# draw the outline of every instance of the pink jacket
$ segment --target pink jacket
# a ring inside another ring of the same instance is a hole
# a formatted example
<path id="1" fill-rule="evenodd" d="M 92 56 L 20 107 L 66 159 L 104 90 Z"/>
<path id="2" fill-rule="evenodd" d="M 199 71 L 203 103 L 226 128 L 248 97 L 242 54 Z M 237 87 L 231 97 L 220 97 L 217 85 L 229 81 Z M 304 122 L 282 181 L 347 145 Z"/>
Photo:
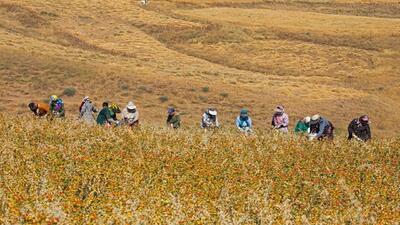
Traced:
<path id="1" fill-rule="evenodd" d="M 283 128 L 287 128 L 289 124 L 289 118 L 287 114 L 285 113 L 284 113 L 280 115 L 276 114 L 274 114 L 272 118 L 272 126 L 273 126 L 279 129 Z"/>

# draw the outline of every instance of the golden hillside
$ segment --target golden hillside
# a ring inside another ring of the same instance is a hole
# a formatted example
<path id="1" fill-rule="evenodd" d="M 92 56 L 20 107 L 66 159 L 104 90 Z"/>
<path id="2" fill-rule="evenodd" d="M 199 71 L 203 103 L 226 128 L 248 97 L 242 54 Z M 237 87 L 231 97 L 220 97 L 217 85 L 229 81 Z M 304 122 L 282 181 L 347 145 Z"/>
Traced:
<path id="1" fill-rule="evenodd" d="M 148 6 L 140 6 L 136 0 L 107 0 L 101 1 L 67 0 L 0 0 L 0 111 L 27 113 L 26 104 L 31 100 L 45 100 L 52 94 L 60 94 L 68 87 L 76 88 L 77 92 L 73 97 L 64 96 L 69 117 L 74 118 L 78 104 L 84 95 L 90 95 L 99 107 L 103 100 L 111 100 L 123 106 L 130 100 L 134 100 L 139 107 L 143 121 L 148 124 L 163 124 L 167 105 L 176 105 L 183 113 L 184 122 L 188 125 L 197 124 L 203 109 L 210 105 L 218 107 L 223 122 L 230 125 L 241 107 L 248 107 L 258 128 L 268 128 L 272 109 L 277 104 L 285 104 L 293 125 L 295 120 L 308 114 L 319 113 L 329 118 L 340 131 L 344 130 L 350 119 L 366 113 L 372 117 L 374 131 L 380 136 L 392 136 L 398 134 L 397 124 L 400 120 L 400 5 L 395 1 L 326 1 L 204 0 L 152 0 Z"/>

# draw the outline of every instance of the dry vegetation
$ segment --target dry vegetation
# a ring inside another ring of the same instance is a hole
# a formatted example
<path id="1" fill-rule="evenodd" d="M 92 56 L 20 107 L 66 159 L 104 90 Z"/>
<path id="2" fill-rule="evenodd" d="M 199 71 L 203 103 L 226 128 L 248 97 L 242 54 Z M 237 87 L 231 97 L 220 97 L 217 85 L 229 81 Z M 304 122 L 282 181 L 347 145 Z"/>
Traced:
<path id="1" fill-rule="evenodd" d="M 186 124 L 196 124 L 203 109 L 212 104 L 220 110 L 222 121 L 230 125 L 241 106 L 250 108 L 257 127 L 264 128 L 268 126 L 271 109 L 277 104 L 284 104 L 292 118 L 292 126 L 295 120 L 307 114 L 320 113 L 329 118 L 340 130 L 344 129 L 350 119 L 365 113 L 370 114 L 374 124 L 374 131 L 379 137 L 398 135 L 400 88 L 399 72 L 400 50 L 400 5 L 391 1 L 360 2 L 356 1 L 290 1 L 240 0 L 236 1 L 196 0 L 153 1 L 147 7 L 140 7 L 136 1 L 126 0 L 108 1 L 54 0 L 0 0 L 0 110 L 14 112 L 20 114 L 27 113 L 26 103 L 31 100 L 46 100 L 50 94 L 62 94 L 65 88 L 74 88 L 78 91 L 74 97 L 64 96 L 68 111 L 67 116 L 74 117 L 81 97 L 89 94 L 99 106 L 103 100 L 110 100 L 123 105 L 130 100 L 134 100 L 140 108 L 143 121 L 149 124 L 162 123 L 167 105 L 177 105 L 183 113 Z M 209 92 L 200 91 L 208 86 Z"/>
<path id="2" fill-rule="evenodd" d="M 219 132 L 206 134 L 196 129 L 181 130 L 177 132 L 165 129 L 145 127 L 135 131 L 122 128 L 116 129 L 105 129 L 98 127 L 87 127 L 72 120 L 62 121 L 33 120 L 29 117 L 18 118 L 0 113 L 0 137 L 2 141 L 0 165 L 0 223 L 7 224 L 208 224 L 395 224 L 400 216 L 399 173 L 400 139 L 389 139 L 363 144 L 345 141 L 327 142 L 308 142 L 300 137 L 288 136 L 262 132 L 252 137 L 245 137 L 232 130 L 223 129 Z"/>
<path id="3" fill-rule="evenodd" d="M 400 216 L 399 148 L 400 96 L 400 6 L 397 1 L 386 0 L 362 1 L 345 0 L 335 1 L 199 0 L 152 0 L 148 6 L 142 7 L 134 0 L 0 0 L 0 154 L 0 224 L 28 223 L 97 224 L 167 223 L 268 224 L 395 224 Z M 271 111 L 276 104 L 284 104 L 293 122 L 307 114 L 320 113 L 329 118 L 341 135 L 349 120 L 365 113 L 372 117 L 374 136 L 394 139 L 378 139 L 366 145 L 345 142 L 343 135 L 333 143 L 310 143 L 295 137 L 284 137 L 263 131 L 269 124 Z M 79 102 L 84 95 L 90 95 L 98 107 L 104 99 L 124 105 L 132 99 L 138 105 L 144 127 L 137 131 L 83 126 L 74 121 Z M 52 94 L 62 94 L 66 88 L 77 89 L 74 96 L 63 96 L 67 110 L 67 122 L 35 120 L 20 114 L 28 114 L 27 104 L 30 100 L 45 101 Z M 225 129 L 215 134 L 205 134 L 192 127 L 198 124 L 203 109 L 210 105 L 218 108 Z M 250 138 L 242 137 L 229 128 L 241 107 L 250 108 L 258 135 Z M 181 112 L 185 129 L 177 132 L 153 128 L 164 124 L 167 105 L 176 105 Z"/>

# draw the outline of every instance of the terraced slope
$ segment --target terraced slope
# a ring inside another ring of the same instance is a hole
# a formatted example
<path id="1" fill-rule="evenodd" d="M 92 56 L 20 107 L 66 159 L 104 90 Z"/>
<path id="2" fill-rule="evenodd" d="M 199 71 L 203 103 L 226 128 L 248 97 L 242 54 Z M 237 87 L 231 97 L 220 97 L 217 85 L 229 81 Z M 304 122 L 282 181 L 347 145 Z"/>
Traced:
<path id="1" fill-rule="evenodd" d="M 117 102 L 122 105 L 133 99 L 140 108 L 143 122 L 153 124 L 163 124 L 166 106 L 175 105 L 182 111 L 185 124 L 190 125 L 196 124 L 203 109 L 212 104 L 220 110 L 222 121 L 230 125 L 240 107 L 249 107 L 258 128 L 268 127 L 271 110 L 277 104 L 284 104 L 291 116 L 293 121 L 307 114 L 320 113 L 330 118 L 339 129 L 343 130 L 350 119 L 364 113 L 369 113 L 374 121 L 373 127 L 379 136 L 392 136 L 398 133 L 396 123 L 400 121 L 400 75 L 400 13 L 398 4 L 389 1 L 368 3 L 352 2 L 275 2 L 246 0 L 232 1 L 188 1 L 153 1 L 147 6 L 141 8 L 136 1 L 120 0 L 115 1 L 51 0 L 0 1 L 0 110 L 27 114 L 26 103 L 32 99 L 44 100 L 51 94 L 61 94 L 66 87 L 73 87 L 78 90 L 74 97 L 63 96 L 69 110 L 68 115 L 73 118 L 82 95 L 90 95 L 99 106 L 105 99 Z"/>

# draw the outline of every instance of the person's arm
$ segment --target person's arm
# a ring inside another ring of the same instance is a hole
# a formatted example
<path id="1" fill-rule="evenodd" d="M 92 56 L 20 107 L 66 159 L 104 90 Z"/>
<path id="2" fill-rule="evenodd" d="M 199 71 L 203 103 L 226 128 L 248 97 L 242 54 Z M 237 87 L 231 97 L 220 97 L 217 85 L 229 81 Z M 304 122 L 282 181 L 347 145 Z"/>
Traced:
<path id="1" fill-rule="evenodd" d="M 368 138 L 371 139 L 372 139 L 372 137 L 370 127 L 371 126 L 367 125 L 367 130 Z"/>
<path id="2" fill-rule="evenodd" d="M 203 114 L 202 119 L 202 124 L 206 124 L 207 126 L 207 118 L 208 118 L 206 114 Z"/>
<path id="3" fill-rule="evenodd" d="M 174 128 L 175 120 L 176 119 L 172 116 L 170 117 L 168 117 L 167 120 L 167 126 L 171 128 Z"/>
<path id="4" fill-rule="evenodd" d="M 83 118 L 82 117 L 84 113 L 87 108 L 85 104 L 81 107 L 81 108 L 79 116 L 79 118 Z"/>
<path id="5" fill-rule="evenodd" d="M 172 127 L 175 128 L 179 128 L 180 126 L 181 120 L 180 115 L 176 115 L 174 119 L 173 118 L 173 122 Z"/>
<path id="6" fill-rule="evenodd" d="M 170 126 L 171 122 L 170 124 L 171 119 L 170 115 L 168 115 L 166 120 L 164 121 L 166 121 L 166 125 L 169 126 Z"/>
<path id="7" fill-rule="evenodd" d="M 248 125 L 251 130 L 253 125 L 252 123 L 252 120 L 249 116 L 248 121 Z"/>
<path id="8" fill-rule="evenodd" d="M 31 110 L 34 116 L 38 116 L 39 112 L 40 112 L 38 107 L 37 109 L 33 110 Z"/>
<path id="9" fill-rule="evenodd" d="M 46 109 L 42 108 L 38 108 L 35 113 L 37 113 L 37 115 L 45 117 L 48 115 L 48 111 Z"/>
<path id="10" fill-rule="evenodd" d="M 353 137 L 354 130 L 353 127 L 353 121 L 349 124 L 348 129 L 348 140 L 351 140 Z"/>
<path id="11" fill-rule="evenodd" d="M 97 113 L 98 111 L 98 110 L 92 103 L 92 112 Z"/>
<path id="12" fill-rule="evenodd" d="M 205 128 L 206 125 L 204 121 L 204 114 L 201 120 L 201 125 L 200 123 L 201 127 L 201 128 Z"/>
<path id="13" fill-rule="evenodd" d="M 352 134 L 352 138 L 354 138 L 359 141 L 363 141 L 362 139 L 358 137 L 356 133 L 358 125 L 354 120 L 351 125 L 351 129 L 352 133 L 351 136 Z"/>
<path id="14" fill-rule="evenodd" d="M 106 120 L 107 122 L 112 124 L 112 123 L 116 124 L 117 122 L 117 121 L 113 119 L 111 114 L 110 109 L 108 109 L 105 114 Z"/>
<path id="15" fill-rule="evenodd" d="M 274 120 L 275 116 L 272 116 L 271 125 L 273 127 L 277 126 L 275 125 L 275 121 Z"/>
<path id="16" fill-rule="evenodd" d="M 135 114 L 134 122 L 137 122 L 139 119 L 139 113 L 137 110 Z"/>
<path id="17" fill-rule="evenodd" d="M 240 119 L 239 116 L 236 120 L 236 127 L 239 129 L 241 129 L 240 124 Z"/>
<path id="18" fill-rule="evenodd" d="M 123 121 L 127 121 L 129 117 L 129 114 L 127 110 L 125 109 L 123 109 L 121 113 L 122 119 Z"/>
<path id="19" fill-rule="evenodd" d="M 215 126 L 218 127 L 219 127 L 219 123 L 217 115 L 216 117 Z"/>
<path id="20" fill-rule="evenodd" d="M 323 119 L 322 118 L 319 124 L 319 131 L 316 136 L 318 138 L 322 136 L 324 132 L 325 128 L 328 124 L 327 120 Z"/>
<path id="21" fill-rule="evenodd" d="M 283 117 L 282 123 L 281 127 L 288 127 L 289 123 L 289 118 L 287 114 L 284 114 Z"/>

